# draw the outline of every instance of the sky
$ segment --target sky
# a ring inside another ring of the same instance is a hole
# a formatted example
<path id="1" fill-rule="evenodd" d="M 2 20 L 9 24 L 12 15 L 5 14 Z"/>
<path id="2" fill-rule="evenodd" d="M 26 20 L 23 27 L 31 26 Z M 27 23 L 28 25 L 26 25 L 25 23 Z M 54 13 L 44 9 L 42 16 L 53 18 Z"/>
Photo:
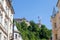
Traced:
<path id="1" fill-rule="evenodd" d="M 50 22 L 53 9 L 54 6 L 55 8 L 58 0 L 12 0 L 12 5 L 14 9 L 15 12 L 14 17 L 15 18 L 21 18 L 25 17 L 28 21 L 32 20 L 36 22 L 37 24 L 38 22 L 38 15 L 40 17 L 41 21 L 42 24 L 47 25 L 45 26 L 49 29 L 52 29 L 52 25 L 51 22 Z"/>

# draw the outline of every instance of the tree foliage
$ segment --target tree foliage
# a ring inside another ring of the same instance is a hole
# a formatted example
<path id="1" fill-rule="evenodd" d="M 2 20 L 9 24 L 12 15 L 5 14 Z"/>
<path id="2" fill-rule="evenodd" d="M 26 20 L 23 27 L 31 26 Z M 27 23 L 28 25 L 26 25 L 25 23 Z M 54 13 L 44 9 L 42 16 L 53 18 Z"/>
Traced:
<path id="1" fill-rule="evenodd" d="M 23 22 L 19 23 L 16 22 L 17 29 L 19 30 L 20 34 L 21 35 L 22 35 L 23 40 L 46 40 L 50 38 L 51 36 L 51 30 L 47 29 L 45 25 L 41 25 L 41 28 L 38 27 L 40 26 L 33 21 L 30 21 L 30 26 L 27 26 L 27 25 L 24 20 Z"/>

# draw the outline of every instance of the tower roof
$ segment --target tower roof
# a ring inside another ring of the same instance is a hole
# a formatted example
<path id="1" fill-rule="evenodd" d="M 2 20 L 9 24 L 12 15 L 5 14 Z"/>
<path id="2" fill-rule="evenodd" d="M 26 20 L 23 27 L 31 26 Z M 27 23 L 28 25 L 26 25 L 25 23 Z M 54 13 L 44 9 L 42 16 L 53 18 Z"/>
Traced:
<path id="1" fill-rule="evenodd" d="M 55 7 L 53 9 L 52 16 L 50 17 L 54 18 L 56 16 L 56 12 Z"/>
<path id="2" fill-rule="evenodd" d="M 19 32 L 17 28 L 15 24 L 14 27 L 14 32 L 20 33 Z"/>
<path id="3" fill-rule="evenodd" d="M 58 0 L 57 5 L 55 6 L 59 7 L 60 5 L 60 0 Z"/>

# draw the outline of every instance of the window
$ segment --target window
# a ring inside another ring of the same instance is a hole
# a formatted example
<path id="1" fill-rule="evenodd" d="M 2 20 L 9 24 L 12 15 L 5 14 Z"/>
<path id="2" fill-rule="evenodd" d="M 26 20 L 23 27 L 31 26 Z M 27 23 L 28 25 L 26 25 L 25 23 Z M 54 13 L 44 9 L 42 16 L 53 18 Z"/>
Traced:
<path id="1" fill-rule="evenodd" d="M 8 16 L 9 12 L 9 9 L 6 5 L 5 9 L 6 8 L 5 10 Z"/>
<path id="2" fill-rule="evenodd" d="M 5 28 L 7 31 L 8 29 L 7 30 L 8 25 L 7 21 L 5 21 Z"/>
<path id="3" fill-rule="evenodd" d="M 7 40 L 5 36 L 4 35 L 4 40 Z"/>
<path id="4" fill-rule="evenodd" d="M 21 36 L 22 35 L 19 35 L 19 39 Z"/>
<path id="5" fill-rule="evenodd" d="M 0 34 L 0 40 L 1 40 L 1 32 Z"/>
<path id="6" fill-rule="evenodd" d="M 55 34 L 56 40 L 57 40 L 57 34 Z"/>
<path id="7" fill-rule="evenodd" d="M 11 22 L 13 19 L 13 14 L 10 14 Z"/>
<path id="8" fill-rule="evenodd" d="M 54 23 L 54 27 L 56 28 L 56 23 Z"/>
<path id="9" fill-rule="evenodd" d="M 0 23 L 2 23 L 2 15 L 0 10 Z"/>
<path id="10" fill-rule="evenodd" d="M 17 39 L 17 34 L 15 34 L 15 38 Z"/>
<path id="11" fill-rule="evenodd" d="M 12 18 L 13 17 L 11 13 L 10 17 Z"/>
<path id="12" fill-rule="evenodd" d="M 59 20 L 59 25 L 60 23 L 60 22 Z M 60 20 L 60 16 L 59 19 Z"/>

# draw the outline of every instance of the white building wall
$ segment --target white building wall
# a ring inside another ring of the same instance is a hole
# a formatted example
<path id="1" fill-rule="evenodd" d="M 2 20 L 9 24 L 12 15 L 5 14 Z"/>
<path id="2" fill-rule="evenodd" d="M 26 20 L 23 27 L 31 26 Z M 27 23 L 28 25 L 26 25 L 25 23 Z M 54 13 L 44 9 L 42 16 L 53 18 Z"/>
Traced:
<path id="1" fill-rule="evenodd" d="M 6 39 L 7 40 L 7 38 L 6 34 L 3 34 L 5 33 L 1 30 L 0 29 L 1 36 L 1 40 L 4 40 L 5 38 L 3 37 L 6 37 Z"/>
<path id="2" fill-rule="evenodd" d="M 1 27 L 7 30 L 8 37 L 7 40 L 10 40 L 10 36 L 13 36 L 9 34 L 12 34 L 13 22 L 13 13 L 12 13 L 10 8 L 7 6 L 6 1 L 7 0 L 0 0 L 0 4 L 1 3 L 4 10 L 2 13 L 3 17 L 2 23 L 0 23 L 4 26 Z M 4 31 L 0 31 L 2 34 L 2 39 L 4 35 L 7 36 L 2 32 Z M 5 20 L 6 20 L 8 24 L 7 23 L 7 28 L 5 25 Z M 9 19 L 8 19 L 5 17 L 6 13 Z M 4 11 L 5 11 L 5 12 L 4 13 Z M 12 15 L 12 16 L 11 17 L 11 15 Z M 1 30 L 1 29 L 0 28 L 0 30 Z"/>

